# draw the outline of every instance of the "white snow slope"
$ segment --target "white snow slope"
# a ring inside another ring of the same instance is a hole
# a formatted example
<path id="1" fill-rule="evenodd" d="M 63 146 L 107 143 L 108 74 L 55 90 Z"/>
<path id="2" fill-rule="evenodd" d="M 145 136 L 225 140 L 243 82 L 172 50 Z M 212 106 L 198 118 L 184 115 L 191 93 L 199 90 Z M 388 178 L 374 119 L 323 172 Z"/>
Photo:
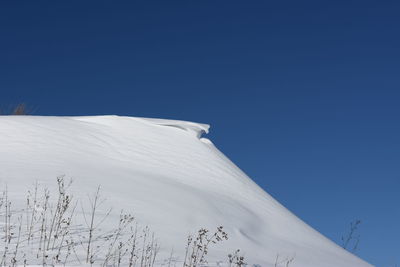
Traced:
<path id="1" fill-rule="evenodd" d="M 258 186 L 215 147 L 212 142 L 200 136 L 208 131 L 209 125 L 181 121 L 112 116 L 71 117 L 15 116 L 0 116 L 0 187 L 7 185 L 10 197 L 23 203 L 26 191 L 37 181 L 53 189 L 57 175 L 65 175 L 74 179 L 72 189 L 74 195 L 85 197 L 100 185 L 109 205 L 115 208 L 132 211 L 141 223 L 150 227 L 156 234 L 161 245 L 160 258 L 167 257 L 172 247 L 176 254 L 183 255 L 188 233 L 195 233 L 201 226 L 212 230 L 221 224 L 229 235 L 229 240 L 217 244 L 210 250 L 209 261 L 225 260 L 228 253 L 240 248 L 244 253 L 247 263 L 273 267 L 277 254 L 281 257 L 295 257 L 289 267 L 366 267 L 371 265 L 344 250 L 307 225 L 275 200 Z"/>

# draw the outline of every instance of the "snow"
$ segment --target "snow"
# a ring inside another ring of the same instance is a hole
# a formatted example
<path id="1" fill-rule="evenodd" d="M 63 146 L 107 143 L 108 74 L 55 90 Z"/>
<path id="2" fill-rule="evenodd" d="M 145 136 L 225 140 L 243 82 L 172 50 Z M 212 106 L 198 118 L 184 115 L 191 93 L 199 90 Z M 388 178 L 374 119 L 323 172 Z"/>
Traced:
<path id="1" fill-rule="evenodd" d="M 228 240 L 210 249 L 209 262 L 225 261 L 228 254 L 238 248 L 244 253 L 247 263 L 273 267 L 278 254 L 281 258 L 294 257 L 291 267 L 366 267 L 371 265 L 344 250 L 310 227 L 280 204 L 257 185 L 214 146 L 211 141 L 202 136 L 209 131 L 209 125 L 183 121 L 111 116 L 71 117 L 17 116 L 0 116 L 0 184 L 2 188 L 7 184 L 10 197 L 22 205 L 25 200 L 26 191 L 36 182 L 55 190 L 55 177 L 62 175 L 73 178 L 71 190 L 75 196 L 84 199 L 100 185 L 102 195 L 107 198 L 107 204 L 115 210 L 132 211 L 142 225 L 147 225 L 155 232 L 161 246 L 160 259 L 167 258 L 172 248 L 179 255 L 183 255 L 187 236 L 202 227 L 212 230 L 221 224 L 229 235 Z M 106 223 L 103 228 L 112 227 Z"/>

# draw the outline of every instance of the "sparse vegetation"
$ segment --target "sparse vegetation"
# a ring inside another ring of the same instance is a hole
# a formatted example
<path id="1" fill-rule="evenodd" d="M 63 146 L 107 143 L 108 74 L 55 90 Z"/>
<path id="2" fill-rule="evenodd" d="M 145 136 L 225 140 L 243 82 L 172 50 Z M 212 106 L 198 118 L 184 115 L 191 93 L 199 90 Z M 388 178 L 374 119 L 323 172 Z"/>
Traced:
<path id="1" fill-rule="evenodd" d="M 274 267 L 278 267 L 280 266 L 285 267 L 289 267 L 292 262 L 293 264 L 293 262 L 295 258 L 295 256 L 291 257 L 285 257 L 281 258 L 281 257 L 278 253 L 275 260 L 275 262 Z"/>
<path id="2" fill-rule="evenodd" d="M 348 233 L 341 238 L 342 242 L 342 246 L 343 248 L 352 252 L 355 252 L 358 248 L 358 247 L 360 240 L 360 236 L 358 233 L 358 229 L 361 223 L 361 220 L 358 219 L 350 223 L 350 227 Z"/>
<path id="3" fill-rule="evenodd" d="M 185 257 L 183 265 L 185 267 L 193 267 L 205 265 L 207 262 L 206 257 L 208 253 L 210 246 L 217 243 L 228 239 L 228 234 L 224 231 L 222 226 L 219 226 L 214 233 L 210 235 L 208 230 L 203 228 L 198 231 L 197 236 L 193 238 L 190 234 L 188 237 L 186 247 Z"/>
<path id="4" fill-rule="evenodd" d="M 18 209 L 13 207 L 6 187 L 0 196 L 0 226 L 2 246 L 0 257 L 0 266 L 12 266 L 33 264 L 38 265 L 83 265 L 81 264 L 108 266 L 131 266 L 150 267 L 158 265 L 193 267 L 208 265 L 207 256 L 210 249 L 216 244 L 229 238 L 221 225 L 213 232 L 203 228 L 199 230 L 195 236 L 189 235 L 187 240 L 185 253 L 184 257 L 174 257 L 172 250 L 169 258 L 162 261 L 158 260 L 159 245 L 156 237 L 149 227 L 140 227 L 136 219 L 130 214 L 121 211 L 114 228 L 106 231 L 101 228 L 104 221 L 110 219 L 111 209 L 105 209 L 104 204 L 106 200 L 102 198 L 100 187 L 84 202 L 78 201 L 68 191 L 72 181 L 61 176 L 57 178 L 57 194 L 54 200 L 49 189 L 41 187 L 36 183 L 33 189 L 27 192 L 25 207 Z M 236 250 L 233 254 L 228 255 L 227 265 L 240 267 L 246 265 L 243 256 L 239 254 L 240 250 Z M 77 212 L 78 203 L 81 207 L 81 213 Z M 76 223 L 83 220 L 84 224 Z"/>
<path id="5" fill-rule="evenodd" d="M 228 254 L 228 257 L 229 267 L 241 267 L 247 264 L 244 261 L 244 256 L 240 255 L 240 251 L 238 248 L 234 253 L 230 254 Z"/>
<path id="6" fill-rule="evenodd" d="M 29 109 L 28 109 L 26 104 L 25 103 L 21 103 L 14 106 L 12 106 L 5 108 L 1 108 L 0 111 L 0 115 L 28 115 L 32 113 L 33 112 Z"/>
<path id="7" fill-rule="evenodd" d="M 26 106 L 24 103 L 20 103 L 22 104 L 18 104 L 14 109 L 12 113 L 12 115 L 27 115 L 28 113 Z"/>

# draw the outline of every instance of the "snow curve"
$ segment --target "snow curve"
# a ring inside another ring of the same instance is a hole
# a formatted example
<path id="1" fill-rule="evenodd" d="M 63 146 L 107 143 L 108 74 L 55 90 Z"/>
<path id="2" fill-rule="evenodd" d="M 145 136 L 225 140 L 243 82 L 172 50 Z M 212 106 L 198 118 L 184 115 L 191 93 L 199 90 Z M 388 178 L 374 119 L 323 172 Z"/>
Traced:
<path id="1" fill-rule="evenodd" d="M 111 206 L 126 210 L 131 210 L 144 225 L 149 225 L 156 233 L 162 246 L 160 257 L 168 257 L 171 248 L 182 255 L 187 234 L 203 227 L 211 229 L 222 224 L 230 236 L 224 246 L 216 246 L 209 254 L 210 263 L 225 260 L 227 253 L 239 248 L 244 252 L 247 263 L 273 267 L 277 256 L 295 258 L 290 267 L 367 267 L 372 266 L 341 248 L 317 232 L 285 208 L 256 184 L 202 135 L 209 132 L 209 125 L 183 121 L 113 116 L 60 117 L 40 116 L 0 116 L 0 186 L 7 184 L 10 196 L 24 204 L 25 191 L 36 181 L 50 188 L 54 187 L 55 176 L 66 175 L 75 179 L 71 189 L 76 196 L 86 197 L 89 192 L 93 192 L 97 185 L 101 185 L 104 194 Z"/>

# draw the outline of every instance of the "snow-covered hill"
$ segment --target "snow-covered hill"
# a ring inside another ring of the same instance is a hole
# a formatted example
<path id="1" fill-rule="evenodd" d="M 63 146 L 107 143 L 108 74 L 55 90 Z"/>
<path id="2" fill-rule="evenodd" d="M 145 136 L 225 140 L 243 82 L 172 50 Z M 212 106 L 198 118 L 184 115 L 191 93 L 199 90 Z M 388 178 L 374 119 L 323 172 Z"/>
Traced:
<path id="1" fill-rule="evenodd" d="M 228 253 L 238 248 L 244 252 L 246 262 L 263 266 L 273 266 L 278 254 L 281 259 L 294 257 L 291 267 L 364 267 L 372 266 L 344 250 L 311 228 L 281 205 L 258 186 L 215 147 L 210 140 L 201 136 L 208 131 L 208 125 L 181 121 L 111 116 L 77 117 L 7 116 L 0 116 L 0 185 L 3 189 L 7 183 L 9 196 L 22 206 L 25 201 L 26 192 L 37 180 L 40 185 L 55 189 L 55 178 L 63 174 L 74 179 L 71 190 L 75 196 L 84 199 L 101 185 L 103 195 L 107 200 L 107 204 L 117 210 L 122 209 L 132 211 L 141 224 L 149 226 L 157 235 L 161 248 L 159 259 L 167 258 L 172 247 L 177 255 L 184 255 L 186 236 L 202 227 L 213 229 L 221 224 L 229 235 L 228 240 L 210 249 L 209 262 L 225 260 Z"/>

